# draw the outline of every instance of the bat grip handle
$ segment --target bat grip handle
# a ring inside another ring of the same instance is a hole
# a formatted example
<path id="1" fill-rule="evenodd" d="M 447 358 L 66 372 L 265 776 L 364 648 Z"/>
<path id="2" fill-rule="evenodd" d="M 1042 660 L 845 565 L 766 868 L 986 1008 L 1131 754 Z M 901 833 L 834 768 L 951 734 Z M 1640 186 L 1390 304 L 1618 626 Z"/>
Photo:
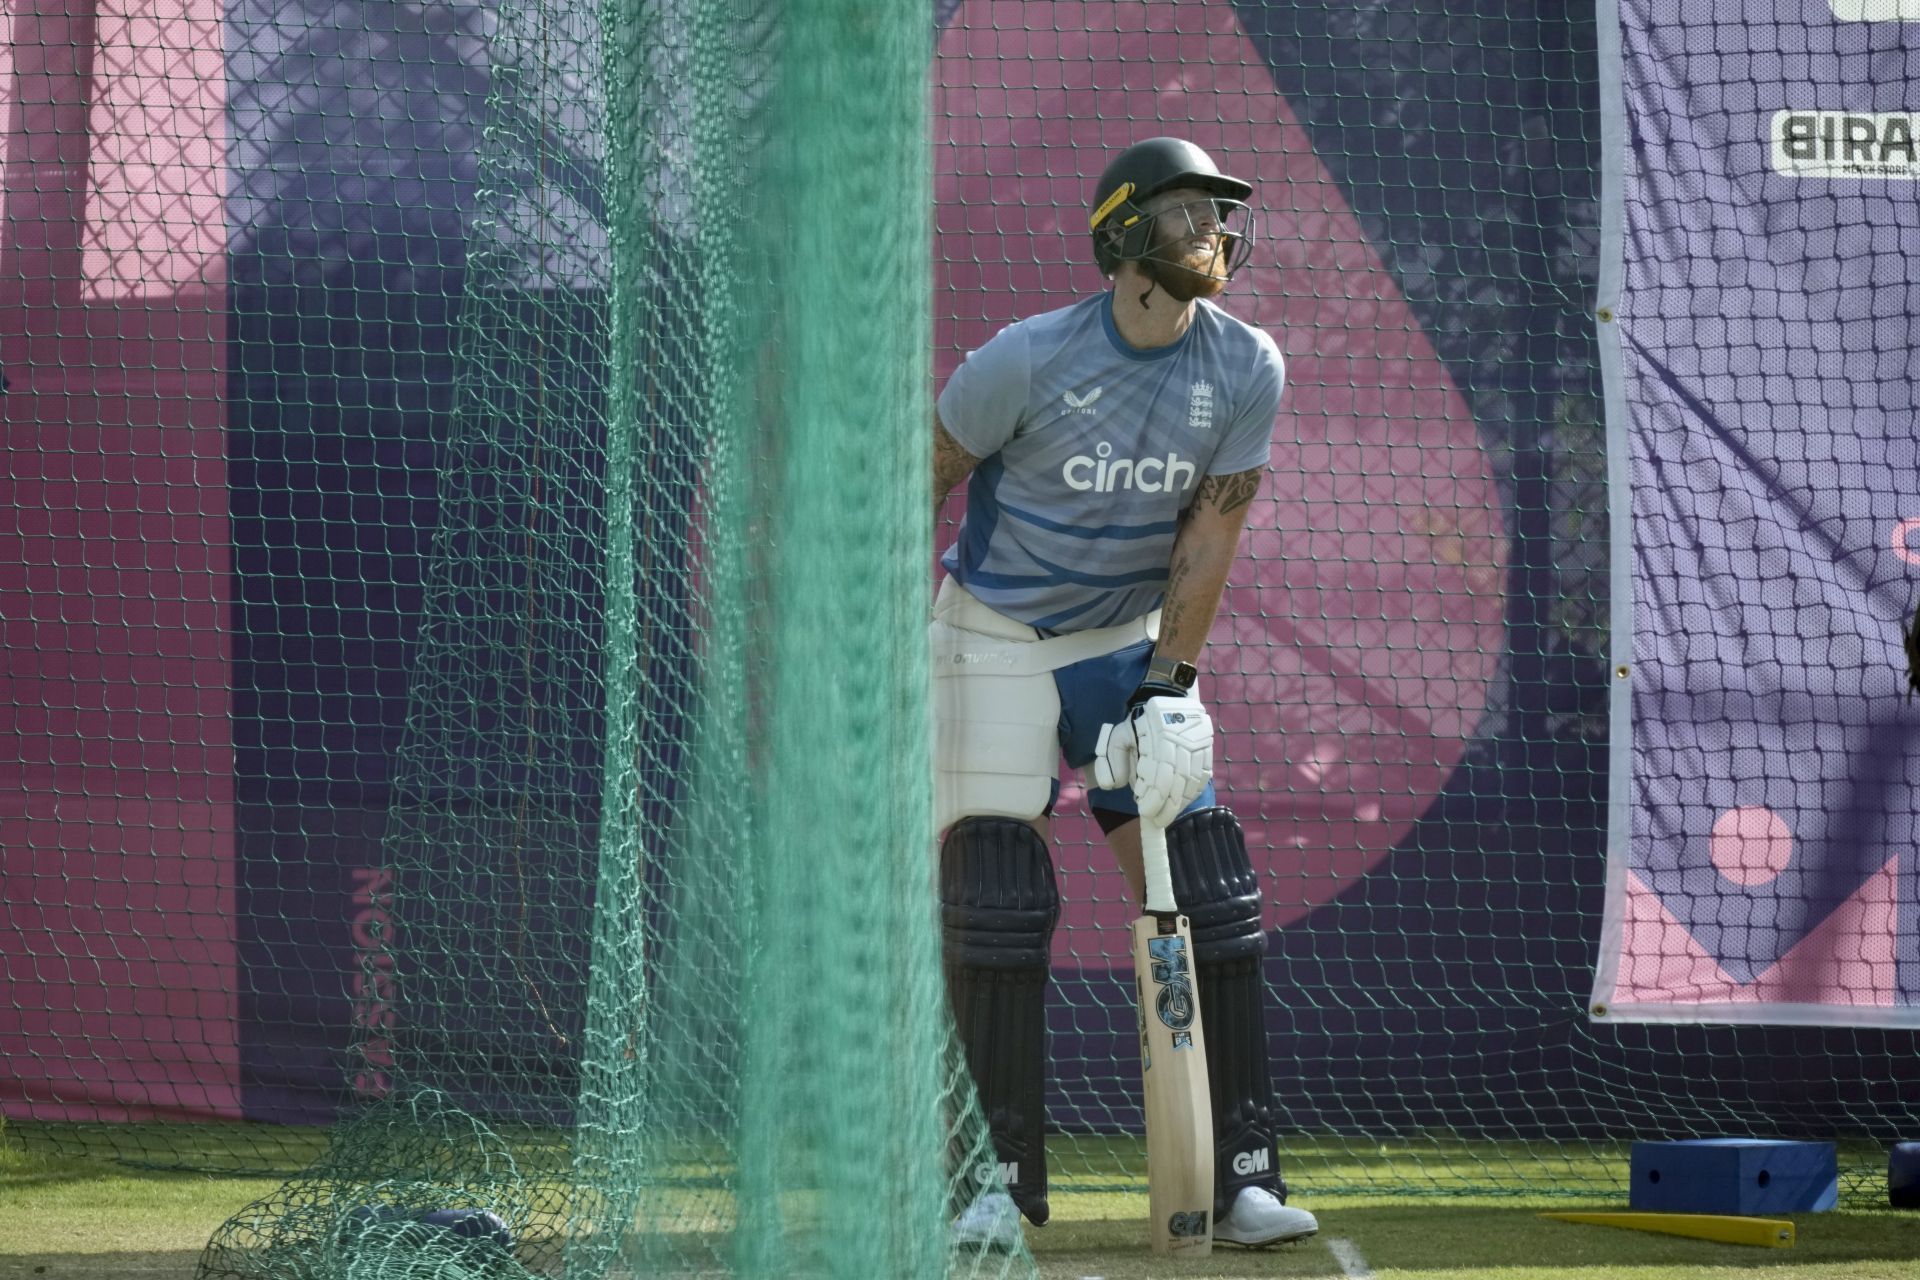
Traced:
<path id="1" fill-rule="evenodd" d="M 1142 817 L 1139 824 L 1140 841 L 1145 885 L 1145 910 L 1150 913 L 1171 916 L 1177 912 L 1170 869 L 1165 828 Z"/>

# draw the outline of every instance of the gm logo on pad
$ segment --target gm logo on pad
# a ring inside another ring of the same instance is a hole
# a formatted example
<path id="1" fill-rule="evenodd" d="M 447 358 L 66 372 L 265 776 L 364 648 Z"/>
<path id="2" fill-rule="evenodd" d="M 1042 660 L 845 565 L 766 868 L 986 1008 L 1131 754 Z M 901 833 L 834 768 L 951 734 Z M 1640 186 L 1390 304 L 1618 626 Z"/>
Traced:
<path id="1" fill-rule="evenodd" d="M 991 1185 L 997 1181 L 1010 1186 L 1019 1184 L 1019 1165 L 1017 1161 L 1005 1162 L 987 1161 L 975 1166 L 974 1175 L 975 1182 L 984 1185 Z"/>

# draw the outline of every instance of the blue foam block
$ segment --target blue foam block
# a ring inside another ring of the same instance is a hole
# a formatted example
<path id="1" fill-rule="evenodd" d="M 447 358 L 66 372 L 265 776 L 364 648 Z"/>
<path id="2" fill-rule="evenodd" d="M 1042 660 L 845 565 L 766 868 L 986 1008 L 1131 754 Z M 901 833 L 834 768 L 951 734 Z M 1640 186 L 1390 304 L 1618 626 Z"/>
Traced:
<path id="1" fill-rule="evenodd" d="M 1888 1181 L 1889 1203 L 1894 1208 L 1920 1209 L 1920 1140 L 1897 1143 L 1889 1153 Z"/>
<path id="2" fill-rule="evenodd" d="M 1632 1146 L 1630 1207 L 1645 1211 L 1757 1216 L 1833 1209 L 1838 1201 L 1837 1157 L 1834 1143 L 1728 1138 L 1660 1142 L 1638 1141 Z"/>

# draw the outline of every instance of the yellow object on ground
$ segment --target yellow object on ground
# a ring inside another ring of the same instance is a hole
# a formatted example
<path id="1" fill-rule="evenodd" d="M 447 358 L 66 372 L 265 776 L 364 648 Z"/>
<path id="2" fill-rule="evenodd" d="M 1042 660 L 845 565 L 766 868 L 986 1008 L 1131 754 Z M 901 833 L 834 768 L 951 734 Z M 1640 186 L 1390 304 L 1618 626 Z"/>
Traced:
<path id="1" fill-rule="evenodd" d="M 1697 1238 L 1719 1242 L 1775 1248 L 1791 1248 L 1795 1241 L 1795 1226 L 1790 1220 L 1734 1216 L 1643 1212 L 1550 1212 L 1541 1214 L 1541 1218 Z"/>

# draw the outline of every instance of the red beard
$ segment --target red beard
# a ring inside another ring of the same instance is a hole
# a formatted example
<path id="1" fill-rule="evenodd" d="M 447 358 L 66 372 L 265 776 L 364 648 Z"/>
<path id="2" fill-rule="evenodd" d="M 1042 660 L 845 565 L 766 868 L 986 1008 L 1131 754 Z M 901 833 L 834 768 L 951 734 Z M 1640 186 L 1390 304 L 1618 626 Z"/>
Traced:
<path id="1" fill-rule="evenodd" d="M 1184 304 L 1199 298 L 1211 298 L 1221 293 L 1227 285 L 1228 238 L 1217 238 L 1211 252 L 1179 242 L 1159 246 L 1139 262 L 1150 280 L 1177 302 Z"/>

